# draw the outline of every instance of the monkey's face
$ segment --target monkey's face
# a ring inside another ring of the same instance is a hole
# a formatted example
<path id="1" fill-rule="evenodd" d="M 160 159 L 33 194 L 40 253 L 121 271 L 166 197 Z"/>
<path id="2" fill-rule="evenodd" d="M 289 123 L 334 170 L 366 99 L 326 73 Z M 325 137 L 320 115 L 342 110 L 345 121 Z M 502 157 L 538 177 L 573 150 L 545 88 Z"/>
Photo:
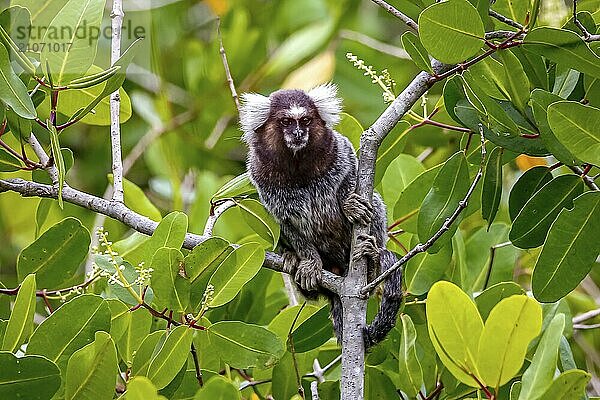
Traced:
<path id="1" fill-rule="evenodd" d="M 296 152 L 304 148 L 308 144 L 311 132 L 311 128 L 314 122 L 314 117 L 310 115 L 305 108 L 298 106 L 292 106 L 290 109 L 285 111 L 278 119 L 278 123 L 282 132 L 285 145 L 294 152 Z"/>

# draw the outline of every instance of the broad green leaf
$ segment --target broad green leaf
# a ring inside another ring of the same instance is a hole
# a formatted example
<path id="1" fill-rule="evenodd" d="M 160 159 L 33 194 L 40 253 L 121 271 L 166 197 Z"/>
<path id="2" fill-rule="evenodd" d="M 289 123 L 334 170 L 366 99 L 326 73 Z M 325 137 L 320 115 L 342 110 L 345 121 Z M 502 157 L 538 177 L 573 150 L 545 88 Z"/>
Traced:
<path id="1" fill-rule="evenodd" d="M 32 23 L 37 26 L 48 26 L 56 14 L 61 10 L 68 0 L 11 0 L 11 5 L 19 5 L 30 10 Z"/>
<path id="2" fill-rule="evenodd" d="M 501 100 L 506 100 L 510 99 L 509 92 L 506 87 L 508 82 L 506 78 L 505 69 L 501 63 L 490 57 L 488 57 L 470 67 L 464 74 L 469 75 L 488 96 Z M 458 78 L 457 82 L 460 82 L 460 78 Z"/>
<path id="3" fill-rule="evenodd" d="M 28 119 L 33 119 L 37 116 L 34 104 L 29 96 L 25 85 L 12 69 L 10 62 L 9 55 L 4 45 L 0 44 L 0 100 L 17 114 L 22 117 Z"/>
<path id="4" fill-rule="evenodd" d="M 451 243 L 447 243 L 436 254 L 432 254 L 425 252 L 417 255 L 410 260 L 406 265 L 404 278 L 407 292 L 413 295 L 421 295 L 429 291 L 432 285 L 440 279 L 448 268 L 452 260 L 452 247 Z M 410 246 L 413 247 L 419 243 L 414 236 Z"/>
<path id="5" fill-rule="evenodd" d="M 6 117 L 8 125 L 11 131 L 15 138 L 21 142 L 28 142 L 29 138 L 32 131 L 32 121 L 28 119 L 22 117 L 10 109 L 6 109 Z"/>
<path id="6" fill-rule="evenodd" d="M 461 100 L 466 100 L 466 98 L 463 87 L 461 77 L 456 75 L 447 79 L 444 85 L 443 94 L 444 107 L 446 111 L 451 118 L 458 123 L 462 124 L 462 122 L 457 116 L 454 111 L 456 104 Z"/>
<path id="7" fill-rule="evenodd" d="M 210 342 L 213 346 L 214 351 L 218 352 L 221 360 L 235 368 L 240 368 L 244 369 L 254 367 L 261 369 L 265 369 L 274 366 L 283 355 L 284 351 L 284 345 L 280 339 L 276 334 L 261 326 L 253 325 L 238 321 L 223 321 L 211 325 L 207 330 Z"/>
<path id="8" fill-rule="evenodd" d="M 479 343 L 479 349 L 477 363 L 477 368 L 480 376 L 486 384 L 494 388 L 498 388 L 506 383 L 516 375 L 523 364 L 529 343 L 540 333 L 542 322 L 542 310 L 538 303 L 524 295 L 517 295 L 501 300 L 491 311 L 486 321 Z"/>
<path id="9" fill-rule="evenodd" d="M 56 364 L 44 357 L 38 356 L 27 356 L 18 358 L 10 352 L 0 352 L 0 399 L 50 400 L 57 391 L 61 385 L 61 376 L 60 371 Z"/>
<path id="10" fill-rule="evenodd" d="M 178 312 L 184 312 L 189 302 L 190 288 L 190 281 L 180 275 L 180 268 L 182 267 L 184 257 L 180 250 L 174 248 L 162 247 L 156 251 L 152 259 L 151 266 L 153 270 L 151 279 L 151 283 L 154 293 L 154 303 L 161 309 L 166 308 Z"/>
<path id="11" fill-rule="evenodd" d="M 292 337 L 295 353 L 303 353 L 317 348 L 327 342 L 333 335 L 332 326 L 329 317 L 329 308 L 325 305 L 304 321 L 300 323 L 297 323 L 292 333 Z M 288 339 L 287 345 L 291 350 L 291 344 Z"/>
<path id="12" fill-rule="evenodd" d="M 398 356 L 399 366 L 399 372 L 401 383 L 400 388 L 411 397 L 416 397 L 420 390 L 423 384 L 423 374 L 420 362 L 417 356 L 415 344 L 417 334 L 413 323 L 409 315 L 401 314 L 402 328 L 402 332 Z"/>
<path id="13" fill-rule="evenodd" d="M 237 385 L 223 377 L 218 376 L 210 379 L 196 394 L 192 400 L 237 400 L 241 399 L 241 395 Z"/>
<path id="14" fill-rule="evenodd" d="M 13 155 L 2 148 L 0 148 L 0 172 L 13 172 L 21 170 L 22 165 L 21 161 Z"/>
<path id="15" fill-rule="evenodd" d="M 547 329 L 545 329 L 530 365 L 524 373 L 522 377 L 522 385 L 518 400 L 536 400 L 541 399 L 546 400 L 542 396 L 551 385 L 556 366 L 558 348 L 565 324 L 565 318 L 564 314 L 558 314 L 552 320 Z"/>
<path id="16" fill-rule="evenodd" d="M 525 108 L 528 102 L 530 93 L 529 87 L 530 85 L 529 80 L 519 60 L 511 49 L 500 50 L 499 54 L 505 69 L 505 80 L 511 101 L 521 113 L 525 113 Z"/>
<path id="17" fill-rule="evenodd" d="M 562 373 L 555 379 L 545 393 L 539 398 L 546 400 L 580 400 L 585 394 L 586 387 L 591 378 L 591 375 L 581 370 L 570 370 Z"/>
<path id="18" fill-rule="evenodd" d="M 65 395 L 65 400 L 109 400 L 114 397 L 115 387 L 115 376 L 118 372 L 117 355 L 114 342 L 108 333 L 100 331 L 96 333 L 94 342 L 82 348 L 74 353 L 69 360 L 66 372 Z"/>
<path id="19" fill-rule="evenodd" d="M 0 15 L 0 39 L 10 54 L 12 60 L 17 62 L 29 76 L 35 73 L 36 68 L 30 59 L 26 56 L 22 50 L 27 49 L 30 38 L 29 29 L 31 29 L 31 17 L 28 9 L 18 6 L 13 6 L 4 10 Z"/>
<path id="20" fill-rule="evenodd" d="M 529 1 L 519 1 L 503 0 L 499 0 L 493 4 L 493 9 L 502 14 L 514 21 L 524 24 L 527 13 L 529 9 L 530 3 Z"/>
<path id="21" fill-rule="evenodd" d="M 295 327 L 297 327 L 310 317 L 320 310 L 318 306 L 308 304 L 302 308 L 302 306 L 298 305 L 286 308 L 277 314 L 269 324 L 268 329 L 279 337 L 282 342 L 286 342 L 288 339 L 288 334 L 293 323 L 295 320 Z"/>
<path id="22" fill-rule="evenodd" d="M 31 336 L 27 349 L 27 354 L 34 354 L 43 355 L 61 367 L 65 367 L 70 356 L 77 350 L 93 341 L 95 332 L 102 331 L 108 332 L 110 328 L 111 315 L 108 305 L 101 297 L 94 295 L 81 295 L 65 303 L 40 324 Z"/>
<path id="23" fill-rule="evenodd" d="M 458 286 L 446 281 L 441 281 L 433 285 L 429 292 L 426 306 L 427 320 L 429 335 L 438 355 L 445 366 L 458 380 L 472 387 L 480 387 L 470 374 L 477 374 L 477 357 L 479 342 L 484 326 L 483 322 L 474 303 Z"/>
<path id="24" fill-rule="evenodd" d="M 125 205 L 129 207 L 132 210 L 153 220 L 158 222 L 163 218 L 160 212 L 157 208 L 147 197 L 141 188 L 132 182 L 125 178 L 123 178 L 124 199 Z M 108 178 L 110 184 L 113 184 L 113 175 L 109 173 Z"/>
<path id="25" fill-rule="evenodd" d="M 224 185 L 216 192 L 212 198 L 212 202 L 228 198 L 233 198 L 250 194 L 257 192 L 250 180 L 247 172 L 237 176 L 229 181 Z"/>
<path id="26" fill-rule="evenodd" d="M 557 63 L 600 79 L 600 57 L 591 50 L 588 44 L 583 41 L 579 35 L 572 31 L 548 27 L 540 27 L 532 30 L 527 34 L 524 40 L 524 44 L 525 48 L 543 56 Z"/>
<path id="27" fill-rule="evenodd" d="M 242 211 L 242 216 L 247 224 L 262 238 L 273 244 L 273 248 L 275 248 L 279 239 L 280 231 L 279 225 L 271 215 L 259 201 L 248 198 L 236 202 Z"/>
<path id="28" fill-rule="evenodd" d="M 341 119 L 336 127 L 336 131 L 337 131 L 349 139 L 353 146 L 356 152 L 359 150 L 360 144 L 360 138 L 364 130 L 364 129 L 358 120 L 350 114 L 342 112 L 340 115 Z"/>
<path id="29" fill-rule="evenodd" d="M 258 243 L 248 243 L 241 246 L 230 253 L 210 278 L 209 283 L 214 289 L 214 293 L 208 307 L 214 308 L 221 306 L 232 300 L 239 293 L 243 286 L 253 278 L 261 268 L 265 255 L 264 251 Z"/>
<path id="30" fill-rule="evenodd" d="M 389 208 L 393 207 L 398 196 L 415 178 L 425 171 L 425 169 L 420 161 L 416 157 L 406 154 L 399 154 L 388 166 L 382 179 L 380 185 L 380 192 L 385 202 L 387 198 L 386 206 Z"/>
<path id="31" fill-rule="evenodd" d="M 5 331 L 1 350 L 4 351 L 14 352 L 26 341 L 33 330 L 33 318 L 36 306 L 36 283 L 35 274 L 29 274 L 21 284 Z"/>
<path id="32" fill-rule="evenodd" d="M 428 54 L 426 50 L 417 36 L 411 32 L 406 32 L 401 36 L 401 41 L 404 48 L 418 68 L 429 73 L 433 74 L 433 70 L 431 64 Z"/>
<path id="33" fill-rule="evenodd" d="M 411 233 L 417 233 L 418 214 L 423 201 L 432 187 L 434 181 L 442 166 L 441 164 L 424 172 L 412 181 L 402 192 L 394 208 L 394 221 L 403 220 L 397 227 Z"/>
<path id="34" fill-rule="evenodd" d="M 501 147 L 495 147 L 489 155 L 486 162 L 485 171 L 483 179 L 482 198 L 482 213 L 483 219 L 487 221 L 489 227 L 494 220 L 499 207 L 502 194 L 503 183 L 502 164 L 502 156 L 503 152 Z"/>
<path id="35" fill-rule="evenodd" d="M 146 376 L 148 375 L 148 369 L 151 361 L 158 350 L 157 346 L 163 343 L 166 338 L 165 330 L 158 330 L 147 334 L 143 337 L 139 338 L 141 342 L 133 355 L 133 360 L 131 370 L 133 375 Z"/>
<path id="36" fill-rule="evenodd" d="M 163 396 L 159 395 L 157 389 L 149 379 L 143 376 L 135 376 L 127 383 L 127 390 L 124 396 L 124 400 L 167 400 L 167 398 Z"/>
<path id="37" fill-rule="evenodd" d="M 54 225 L 41 235 L 37 240 L 21 251 L 17 263 L 17 273 L 19 280 L 23 280 L 28 274 L 35 273 L 38 288 L 58 289 L 65 283 L 71 280 L 88 253 L 91 240 L 88 230 L 77 219 L 69 217 Z"/>
<path id="38" fill-rule="evenodd" d="M 386 136 L 380 146 L 377 154 L 375 180 L 374 182 L 376 186 L 380 183 L 388 167 L 402 152 L 406 144 L 408 135 L 411 132 L 409 123 L 402 119 L 396 126 L 391 133 Z"/>
<path id="39" fill-rule="evenodd" d="M 511 385 L 510 394 L 510 400 L 518 400 L 522 386 L 521 381 L 516 381 Z"/>
<path id="40" fill-rule="evenodd" d="M 577 162 L 577 158 L 559 141 L 548 123 L 547 110 L 550 105 L 562 99 L 558 96 L 544 90 L 536 89 L 531 94 L 530 103 L 536 123 L 540 132 L 540 136 L 546 147 L 558 160 L 568 165 L 575 165 Z"/>
<path id="41" fill-rule="evenodd" d="M 600 192 L 589 191 L 575 199 L 572 210 L 563 209 L 550 228 L 549 233 L 541 253 L 536 263 L 532 279 L 532 286 L 534 295 L 539 301 L 550 302 L 556 301 L 565 296 L 579 284 L 590 271 L 600 251 L 600 241 L 591 239 L 600 236 Z"/>
<path id="42" fill-rule="evenodd" d="M 150 331 L 152 323 L 152 315 L 146 310 L 141 308 L 132 312 L 128 311 L 126 315 L 128 320 L 128 324 L 124 333 L 117 341 L 118 352 L 121 359 L 129 366 L 131 366 L 133 362 L 134 356 L 139 347 Z"/>
<path id="43" fill-rule="evenodd" d="M 571 94 L 577 85 L 581 74 L 580 72 L 566 67 L 562 67 L 561 65 L 557 65 L 556 68 L 554 85 L 552 91 L 552 93 L 558 96 L 562 99 L 567 99 Z"/>
<path id="44" fill-rule="evenodd" d="M 395 386 L 387 374 L 379 368 L 366 365 L 365 370 L 365 399 L 393 399 L 398 396 Z"/>
<path id="45" fill-rule="evenodd" d="M 476 304 L 480 314 L 485 321 L 487 319 L 492 309 L 501 301 L 506 298 L 516 295 L 524 295 L 525 293 L 523 289 L 517 284 L 513 282 L 501 282 L 488 288 L 479 294 L 475 299 Z"/>
<path id="46" fill-rule="evenodd" d="M 563 145 L 578 158 L 585 162 L 600 165 L 600 109 L 593 107 L 583 105 L 578 102 L 564 101 L 553 103 L 548 107 L 548 124 L 556 136 L 559 141 Z"/>
<path id="47" fill-rule="evenodd" d="M 423 10 L 419 16 L 419 35 L 423 45 L 433 57 L 443 62 L 452 64 L 460 62 L 476 54 L 483 44 L 484 27 L 478 12 L 467 0 L 453 0 L 434 4 Z"/>
<path id="48" fill-rule="evenodd" d="M 517 181 L 512 187 L 509 198 L 509 213 L 511 220 L 515 219 L 524 206 L 539 189 L 552 180 L 552 174 L 548 167 L 540 166 L 536 166 L 526 171 Z"/>
<path id="49" fill-rule="evenodd" d="M 129 328 L 131 320 L 130 315 L 130 307 L 123 302 L 117 299 L 105 299 L 110 309 L 111 315 L 111 323 L 110 334 L 113 339 L 116 343 L 122 338 L 125 331 Z"/>
<path id="50" fill-rule="evenodd" d="M 165 341 L 153 357 L 148 369 L 148 377 L 154 384 L 159 389 L 166 387 L 175 377 L 186 361 L 191 347 L 194 330 L 183 325 L 175 328 L 168 334 Z"/>
<path id="51" fill-rule="evenodd" d="M 154 232 L 152 236 L 143 246 L 143 253 L 138 260 L 139 255 L 133 257 L 129 260 L 134 264 L 138 264 L 143 261 L 150 262 L 156 251 L 162 247 L 167 247 L 177 249 L 182 247 L 188 227 L 188 216 L 182 212 L 174 211 L 163 218 Z"/>
<path id="52" fill-rule="evenodd" d="M 42 50 L 40 62 L 44 70 L 48 67 L 54 83 L 59 86 L 67 83 L 84 75 L 92 64 L 96 55 L 98 41 L 91 33 L 91 29 L 99 29 L 102 21 L 105 4 L 104 0 L 69 0 L 65 6 L 61 9 L 50 24 L 42 40 L 46 45 Z M 86 30 L 86 35 L 76 34 L 82 30 Z M 62 32 L 57 36 L 56 32 Z M 66 42 L 70 46 L 65 46 Z"/>
<path id="53" fill-rule="evenodd" d="M 56 167 L 58 178 L 58 190 L 57 197 L 58 203 L 61 209 L 63 209 L 63 204 L 62 191 L 64 186 L 65 180 L 66 171 L 65 162 L 63 155 L 61 151 L 58 133 L 56 127 L 51 124 L 49 119 L 46 124 L 49 128 L 50 133 L 51 155 L 54 160 L 54 164 Z"/>
<path id="54" fill-rule="evenodd" d="M 563 208 L 572 208 L 573 203 L 573 199 L 583 192 L 583 183 L 580 177 L 576 175 L 562 175 L 552 180 L 535 193 L 533 196 L 524 206 L 513 222 L 509 236 L 510 241 L 516 246 L 524 249 L 537 247 L 543 244 L 551 224 Z"/>
<path id="55" fill-rule="evenodd" d="M 547 90 L 549 85 L 545 61 L 541 55 L 534 53 L 524 48 L 518 47 L 511 48 L 511 50 L 518 58 L 531 84 L 536 88 Z"/>
<path id="56" fill-rule="evenodd" d="M 433 183 L 433 186 L 423 201 L 418 218 L 418 234 L 421 242 L 427 241 L 430 238 L 440 229 L 446 220 L 451 216 L 458 206 L 459 202 L 463 200 L 470 185 L 468 168 L 464 153 L 462 152 L 457 152 L 450 158 L 445 163 L 437 175 Z M 462 219 L 461 214 L 446 233 L 441 236 L 433 246 L 428 249 L 428 253 L 435 253 L 440 250 L 443 245 L 449 242 L 456 231 L 458 225 Z"/>

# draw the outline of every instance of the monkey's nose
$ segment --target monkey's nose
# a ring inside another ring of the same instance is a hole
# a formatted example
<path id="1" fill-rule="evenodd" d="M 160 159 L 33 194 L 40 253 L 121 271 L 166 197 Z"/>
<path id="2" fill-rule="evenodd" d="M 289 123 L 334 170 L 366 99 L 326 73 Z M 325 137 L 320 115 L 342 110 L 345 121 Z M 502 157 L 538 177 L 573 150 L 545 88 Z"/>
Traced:
<path id="1" fill-rule="evenodd" d="M 299 129 L 294 129 L 294 132 L 293 132 L 296 139 L 301 139 L 304 135 L 303 131 Z"/>

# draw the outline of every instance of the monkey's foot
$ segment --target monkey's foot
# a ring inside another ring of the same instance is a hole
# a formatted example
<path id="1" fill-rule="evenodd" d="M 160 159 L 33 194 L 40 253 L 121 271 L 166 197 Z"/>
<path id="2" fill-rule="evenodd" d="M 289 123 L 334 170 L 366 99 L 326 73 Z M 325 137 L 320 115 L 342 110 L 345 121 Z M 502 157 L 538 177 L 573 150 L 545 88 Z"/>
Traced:
<path id="1" fill-rule="evenodd" d="M 297 284 L 304 290 L 308 291 L 312 291 L 317 290 L 320 284 L 322 277 L 322 264 L 321 260 L 309 259 L 304 259 L 300 261 L 294 278 Z"/>
<path id="2" fill-rule="evenodd" d="M 352 258 L 354 262 L 358 261 L 360 258 L 364 257 L 370 260 L 376 261 L 379 257 L 379 248 L 377 247 L 376 238 L 370 235 L 361 235 L 358 237 L 358 241 L 353 251 Z"/>
<path id="3" fill-rule="evenodd" d="M 298 267 L 300 260 L 298 256 L 295 252 L 291 251 L 285 251 L 282 256 L 283 258 L 283 272 L 290 274 L 293 277 Z"/>
<path id="4" fill-rule="evenodd" d="M 369 225 L 373 216 L 373 211 L 372 206 L 367 199 L 366 199 L 354 193 L 347 198 L 342 207 L 343 211 L 345 215 L 353 224 L 358 223 L 365 226 Z"/>

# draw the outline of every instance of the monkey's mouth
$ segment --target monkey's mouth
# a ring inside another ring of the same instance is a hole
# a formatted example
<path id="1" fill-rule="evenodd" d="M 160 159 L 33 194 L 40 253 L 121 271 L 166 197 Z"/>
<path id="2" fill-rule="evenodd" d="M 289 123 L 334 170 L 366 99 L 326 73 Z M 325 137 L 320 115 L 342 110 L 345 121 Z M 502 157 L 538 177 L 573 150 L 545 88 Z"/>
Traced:
<path id="1" fill-rule="evenodd" d="M 302 149 L 307 145 L 308 141 L 308 135 L 304 135 L 300 137 L 294 136 L 293 137 L 287 136 L 285 137 L 285 141 L 288 148 L 294 152 L 296 152 Z"/>

